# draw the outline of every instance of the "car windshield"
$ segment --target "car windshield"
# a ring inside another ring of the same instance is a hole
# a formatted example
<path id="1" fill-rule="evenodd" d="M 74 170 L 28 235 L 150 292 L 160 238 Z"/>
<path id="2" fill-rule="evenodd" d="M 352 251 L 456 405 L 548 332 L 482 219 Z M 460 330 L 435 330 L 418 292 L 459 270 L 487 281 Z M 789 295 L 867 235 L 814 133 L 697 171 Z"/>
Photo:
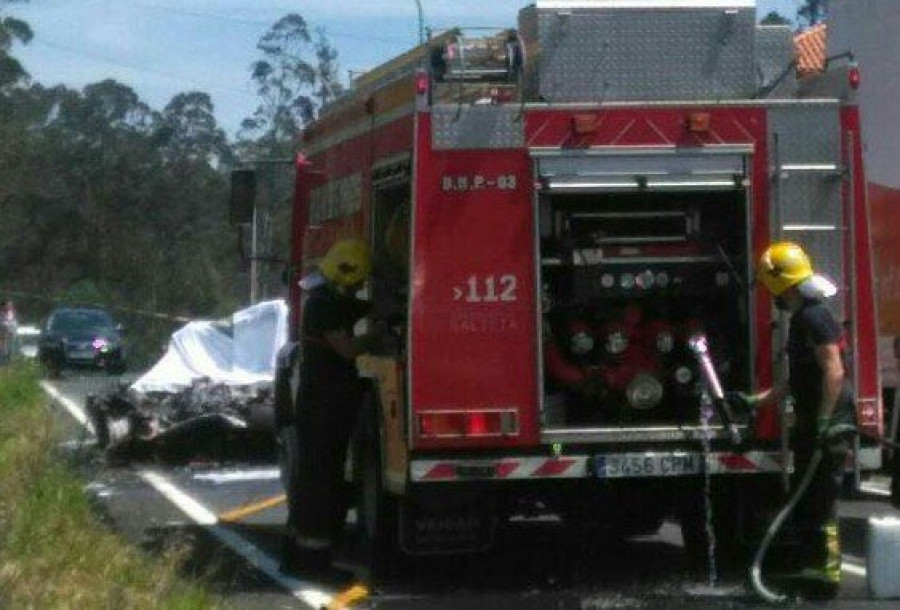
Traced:
<path id="1" fill-rule="evenodd" d="M 98 311 L 66 311 L 56 313 L 52 318 L 50 324 L 50 330 L 55 331 L 89 331 L 108 330 L 114 328 L 114 323 L 108 314 Z"/>

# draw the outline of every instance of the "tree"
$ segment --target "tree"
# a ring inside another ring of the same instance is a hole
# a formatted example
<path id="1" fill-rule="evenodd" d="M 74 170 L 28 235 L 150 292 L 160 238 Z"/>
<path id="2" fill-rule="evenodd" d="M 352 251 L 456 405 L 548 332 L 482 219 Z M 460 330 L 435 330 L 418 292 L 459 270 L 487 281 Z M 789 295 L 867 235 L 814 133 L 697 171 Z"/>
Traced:
<path id="1" fill-rule="evenodd" d="M 771 11 L 765 15 L 761 21 L 761 25 L 792 25 L 792 22 L 786 17 L 782 15 L 776 11 Z"/>
<path id="2" fill-rule="evenodd" d="M 30 27 L 26 22 L 10 17 L 2 17 L 0 21 L 0 90 L 6 87 L 17 84 L 27 78 L 27 73 L 19 61 L 13 57 L 10 53 L 15 42 L 26 44 L 32 39 L 33 33 Z"/>
<path id="3" fill-rule="evenodd" d="M 215 318 L 235 310 L 242 293 L 241 263 L 234 246 L 234 234 L 226 219 L 227 177 L 223 170 L 233 156 L 226 137 L 216 123 L 212 101 L 205 92 L 192 91 L 176 94 L 161 112 L 153 109 L 130 86 L 112 79 L 90 84 L 79 91 L 63 86 L 46 87 L 30 82 L 11 54 L 17 43 L 30 41 L 31 31 L 24 22 L 0 17 L 0 209 L 0 288 L 36 296 L 23 302 L 22 313 L 35 321 L 56 303 L 67 300 L 89 300 L 121 312 L 138 310 Z M 122 312 L 136 361 L 154 354 L 173 329 L 170 324 Z"/>
<path id="4" fill-rule="evenodd" d="M 316 76 L 318 86 L 317 95 L 322 105 L 337 98 L 342 92 L 343 88 L 340 83 L 338 72 L 339 68 L 337 61 L 338 55 L 337 50 L 329 43 L 324 29 L 316 28 L 315 52 L 317 61 Z"/>
<path id="5" fill-rule="evenodd" d="M 299 14 L 290 14 L 281 18 L 262 37 L 257 46 L 264 57 L 251 65 L 251 78 L 256 84 L 261 103 L 251 118 L 245 119 L 242 125 L 242 134 L 245 140 L 256 136 L 259 143 L 269 150 L 292 150 L 295 139 L 307 123 L 314 118 L 317 102 L 324 104 L 338 95 L 341 89 L 338 79 L 337 53 L 322 30 L 317 30 L 314 41 L 307 23 Z"/>
<path id="6" fill-rule="evenodd" d="M 178 159 L 188 161 L 203 161 L 217 165 L 231 162 L 231 151 L 224 131 L 218 127 L 214 112 L 214 106 L 209 94 L 198 91 L 179 93 L 167 104 L 162 113 L 161 124 L 157 134 L 158 141 L 164 146 L 166 157 L 170 160 Z"/>
<path id="7" fill-rule="evenodd" d="M 827 17 L 827 12 L 828 0 L 804 0 L 797 13 L 800 20 L 811 26 L 815 25 Z"/>
<path id="8" fill-rule="evenodd" d="M 316 81 L 316 68 L 305 59 L 310 49 L 311 39 L 306 21 L 298 14 L 289 14 L 278 21 L 260 40 L 257 46 L 264 57 L 251 65 L 251 78 L 256 84 L 261 103 L 252 117 L 244 121 L 243 129 L 258 132 L 262 139 L 275 143 L 292 141 L 306 123 L 312 119 L 314 114 L 314 102 L 310 96 Z"/>
<path id="9" fill-rule="evenodd" d="M 257 165 L 257 217 L 259 221 L 259 249 L 265 255 L 283 257 L 288 250 L 291 221 L 290 201 L 293 184 L 290 161 L 295 154 L 299 134 L 314 117 L 319 107 L 333 100 L 342 93 L 339 77 L 338 54 L 321 28 L 311 31 L 307 23 L 300 15 L 290 14 L 278 20 L 261 38 L 258 45 L 263 57 L 251 66 L 251 78 L 255 82 L 261 101 L 253 116 L 243 122 L 235 155 L 247 163 L 265 159 L 267 163 Z M 280 275 L 280 267 L 263 265 L 260 271 L 262 293 L 267 294 L 266 286 L 282 286 L 273 276 Z"/>

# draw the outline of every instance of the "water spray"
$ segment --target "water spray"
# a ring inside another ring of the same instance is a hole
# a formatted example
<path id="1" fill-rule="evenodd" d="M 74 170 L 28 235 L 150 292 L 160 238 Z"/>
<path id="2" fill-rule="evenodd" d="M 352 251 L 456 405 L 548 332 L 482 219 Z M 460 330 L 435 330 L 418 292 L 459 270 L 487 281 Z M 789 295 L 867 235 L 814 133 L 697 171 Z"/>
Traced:
<path id="1" fill-rule="evenodd" d="M 807 490 L 823 457 L 822 448 L 818 447 L 813 455 L 802 480 L 786 504 L 769 527 L 763 540 L 755 555 L 750 572 L 751 585 L 758 596 L 768 604 L 783 604 L 792 600 L 788 595 L 774 592 L 767 588 L 762 579 L 762 565 L 772 542 Z M 735 424 L 709 352 L 707 338 L 701 334 L 690 337 L 688 346 L 697 358 L 723 425 L 731 434 L 732 442 L 736 445 L 741 443 L 741 433 Z"/>
<path id="2" fill-rule="evenodd" d="M 713 515 L 711 479 L 708 465 L 709 457 L 712 451 L 711 443 L 713 435 L 710 425 L 715 411 L 718 415 L 724 428 L 729 431 L 732 443 L 737 446 L 742 442 L 741 432 L 736 425 L 710 355 L 706 335 L 699 334 L 690 337 L 687 344 L 697 359 L 706 382 L 707 388 L 701 396 L 700 420 L 702 428 L 701 440 L 703 445 L 704 459 L 704 506 L 706 521 L 706 532 L 709 542 L 708 549 L 708 583 L 688 588 L 687 593 L 693 596 L 714 597 L 730 597 L 738 593 L 737 589 L 719 587 L 716 557 L 716 542 Z"/>
<path id="3" fill-rule="evenodd" d="M 750 571 L 750 582 L 754 591 L 764 602 L 775 605 L 782 605 L 796 600 L 791 595 L 775 592 L 766 586 L 762 578 L 762 566 L 771 544 L 808 489 L 824 456 L 824 450 L 820 443 L 814 451 L 799 483 L 786 503 L 770 525 L 755 555 Z M 738 445 L 741 441 L 741 434 L 735 423 L 709 352 L 707 338 L 702 333 L 691 337 L 688 341 L 688 345 L 698 361 L 720 418 L 724 427 L 730 432 L 733 444 Z M 841 434 L 857 434 L 899 451 L 900 445 L 890 440 L 870 434 L 861 433 L 852 426 L 841 426 L 834 433 Z M 701 410 L 701 417 L 707 436 L 703 446 L 708 446 L 708 422 L 711 415 L 708 411 L 708 396 Z M 715 588 L 715 566 L 711 564 L 709 591 Z M 900 476 L 900 458 L 896 462 L 898 471 L 894 476 Z M 714 548 L 712 541 L 711 548 L 711 561 L 713 560 Z M 711 523 L 707 525 L 711 536 Z M 707 505 L 709 511 L 709 500 L 707 496 Z"/>

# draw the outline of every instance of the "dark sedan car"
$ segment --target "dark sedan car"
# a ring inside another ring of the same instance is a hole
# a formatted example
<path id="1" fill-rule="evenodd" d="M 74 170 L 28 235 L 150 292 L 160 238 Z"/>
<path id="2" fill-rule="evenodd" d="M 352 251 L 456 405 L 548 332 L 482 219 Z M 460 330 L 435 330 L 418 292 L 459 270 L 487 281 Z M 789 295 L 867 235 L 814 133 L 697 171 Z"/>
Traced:
<path id="1" fill-rule="evenodd" d="M 126 365 L 121 333 L 122 329 L 105 310 L 93 308 L 59 308 L 51 314 L 43 330 L 39 341 L 38 352 L 39 359 L 51 375 L 58 375 L 65 368 L 94 368 L 105 369 L 116 374 L 124 372 Z"/>

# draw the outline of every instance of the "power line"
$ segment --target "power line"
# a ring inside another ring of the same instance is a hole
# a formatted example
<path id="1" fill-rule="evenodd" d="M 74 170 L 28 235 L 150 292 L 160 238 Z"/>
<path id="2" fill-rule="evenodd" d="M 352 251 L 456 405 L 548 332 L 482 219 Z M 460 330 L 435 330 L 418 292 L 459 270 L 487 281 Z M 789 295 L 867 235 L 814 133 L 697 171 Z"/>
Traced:
<path id="1" fill-rule="evenodd" d="M 138 8 L 204 19 L 216 20 L 240 24 L 271 27 L 275 22 L 233 17 L 219 14 L 199 12 L 175 8 L 136 3 L 131 6 Z M 405 38 L 391 38 L 358 34 L 354 34 L 339 30 L 335 31 L 329 28 L 327 32 L 328 36 L 335 38 L 344 38 L 357 41 L 372 42 L 389 45 L 406 44 L 410 41 Z"/>
<path id="2" fill-rule="evenodd" d="M 175 315 L 163 312 L 156 312 L 124 306 L 113 305 L 106 303 L 85 303 L 83 306 L 108 309 L 141 317 L 151 318 L 181 323 L 185 323 L 197 319 L 179 315 Z M 69 300 L 58 297 L 26 292 L 18 290 L 12 290 L 4 288 L 0 288 L 0 294 L 23 299 L 28 299 L 40 301 L 57 305 L 62 305 L 69 304 Z"/>
<path id="3" fill-rule="evenodd" d="M 31 44 L 45 47 L 59 51 L 128 69 L 133 71 L 165 77 L 171 80 L 191 85 L 193 90 L 199 88 L 198 83 L 187 78 L 150 67 L 138 65 L 118 60 L 99 54 L 42 39 L 34 39 Z M 235 88 L 218 86 L 210 87 L 204 85 L 203 88 L 213 91 L 217 90 L 221 92 L 228 91 L 250 97 L 257 96 L 254 92 Z"/>

